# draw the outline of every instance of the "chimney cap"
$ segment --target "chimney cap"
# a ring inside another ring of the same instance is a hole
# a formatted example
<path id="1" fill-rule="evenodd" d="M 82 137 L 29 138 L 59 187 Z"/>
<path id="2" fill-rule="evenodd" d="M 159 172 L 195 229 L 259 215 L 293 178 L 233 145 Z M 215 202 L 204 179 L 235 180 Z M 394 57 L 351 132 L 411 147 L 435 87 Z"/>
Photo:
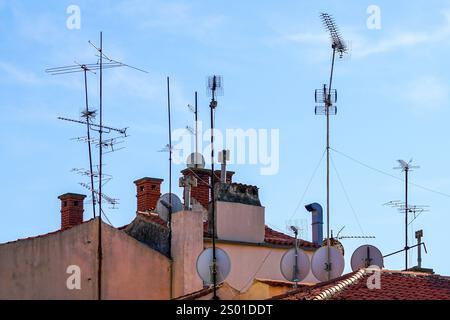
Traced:
<path id="1" fill-rule="evenodd" d="M 63 194 L 59 196 L 58 195 L 58 199 L 62 200 L 63 199 L 72 198 L 85 199 L 86 197 L 86 195 L 74 193 L 67 193 Z"/>
<path id="2" fill-rule="evenodd" d="M 147 181 L 158 182 L 160 183 L 164 181 L 164 179 L 149 177 L 144 177 L 134 181 L 134 184 L 139 184 L 139 183 Z"/>

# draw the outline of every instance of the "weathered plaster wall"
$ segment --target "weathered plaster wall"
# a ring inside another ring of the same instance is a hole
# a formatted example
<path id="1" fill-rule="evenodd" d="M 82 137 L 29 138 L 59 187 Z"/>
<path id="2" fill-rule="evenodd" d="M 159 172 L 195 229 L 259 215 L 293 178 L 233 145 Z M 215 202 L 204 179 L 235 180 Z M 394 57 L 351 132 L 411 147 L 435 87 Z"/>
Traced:
<path id="1" fill-rule="evenodd" d="M 103 273 L 102 292 L 103 299 L 170 299 L 170 261 L 168 258 L 144 244 L 129 236 L 124 232 L 116 229 L 104 224 L 102 233 L 103 251 L 104 256 L 102 269 Z"/>
<path id="2" fill-rule="evenodd" d="M 93 220 L 77 226 L 63 232 L 59 232 L 35 238 L 17 241 L 0 245 L 0 299 L 96 299 L 96 282 L 97 278 L 96 267 L 97 240 L 95 236 L 96 221 Z M 69 290 L 66 285 L 66 281 L 69 276 L 66 272 L 68 265 L 78 265 L 81 270 L 81 290 Z"/>
<path id="3" fill-rule="evenodd" d="M 0 245 L 0 299 L 97 299 L 97 276 L 98 220 L 92 220 L 62 232 L 58 232 L 39 237 L 17 241 Z M 102 299 L 169 299 L 170 295 L 169 279 L 170 271 L 170 260 L 163 255 L 131 237 L 124 232 L 102 223 L 103 260 L 102 265 Z M 70 275 L 65 272 L 70 264 L 80 266 L 81 274 L 81 290 L 69 290 L 65 284 Z"/>
<path id="4" fill-rule="evenodd" d="M 174 291 L 173 297 L 177 297 L 203 289 L 203 284 L 196 270 L 196 262 L 203 249 L 203 216 L 201 211 L 181 211 L 173 214 L 172 217 L 172 255 L 174 263 L 174 281 L 173 285 Z"/>

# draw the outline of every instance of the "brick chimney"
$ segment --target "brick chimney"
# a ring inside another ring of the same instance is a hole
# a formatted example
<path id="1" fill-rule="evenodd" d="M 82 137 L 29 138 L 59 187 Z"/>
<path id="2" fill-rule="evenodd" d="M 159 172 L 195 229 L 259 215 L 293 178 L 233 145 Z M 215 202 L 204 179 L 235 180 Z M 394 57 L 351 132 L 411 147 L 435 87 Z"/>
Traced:
<path id="1" fill-rule="evenodd" d="M 188 168 L 181 171 L 181 172 L 184 177 L 189 176 L 193 176 L 197 178 L 197 187 L 192 187 L 191 192 L 191 197 L 201 204 L 207 211 L 209 207 L 210 195 L 210 190 L 209 186 L 211 173 L 211 170 L 200 168 Z M 228 170 L 226 174 L 227 178 L 227 183 L 231 183 L 234 172 Z M 220 181 L 220 177 L 221 173 L 220 170 L 215 170 L 215 182 Z"/>
<path id="2" fill-rule="evenodd" d="M 136 195 L 137 199 L 137 211 L 142 212 L 151 211 L 155 210 L 157 202 L 161 195 L 160 189 L 163 179 L 153 178 L 149 177 L 145 177 L 138 180 L 134 181 L 137 189 Z"/>
<path id="3" fill-rule="evenodd" d="M 85 195 L 72 193 L 66 193 L 58 197 L 61 201 L 61 230 L 67 229 L 82 223 L 83 221 L 84 203 Z"/>
<path id="4" fill-rule="evenodd" d="M 227 184 L 231 184 L 232 182 L 232 176 L 233 176 L 235 172 L 231 171 L 226 171 L 226 182 Z M 215 170 L 215 183 L 220 182 L 221 180 L 221 170 Z"/>

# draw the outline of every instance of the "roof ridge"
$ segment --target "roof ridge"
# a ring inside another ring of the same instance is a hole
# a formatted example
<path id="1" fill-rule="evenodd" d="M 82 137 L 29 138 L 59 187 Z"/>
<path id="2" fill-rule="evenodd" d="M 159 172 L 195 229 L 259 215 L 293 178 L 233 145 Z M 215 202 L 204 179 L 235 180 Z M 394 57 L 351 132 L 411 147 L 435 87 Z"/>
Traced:
<path id="1" fill-rule="evenodd" d="M 316 295 L 311 299 L 313 300 L 326 300 L 331 298 L 336 294 L 340 292 L 349 286 L 353 284 L 359 280 L 366 274 L 366 270 L 364 269 L 360 269 L 360 270 L 347 279 L 342 280 L 340 281 L 335 285 L 323 290 L 322 292 Z"/>

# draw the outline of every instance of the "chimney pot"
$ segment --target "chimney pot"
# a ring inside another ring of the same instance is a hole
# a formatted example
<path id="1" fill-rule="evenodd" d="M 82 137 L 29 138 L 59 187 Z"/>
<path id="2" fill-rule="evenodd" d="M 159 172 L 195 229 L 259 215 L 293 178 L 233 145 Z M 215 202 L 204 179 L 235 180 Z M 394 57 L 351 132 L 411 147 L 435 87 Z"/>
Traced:
<path id="1" fill-rule="evenodd" d="M 64 230 L 70 228 L 83 222 L 84 202 L 86 195 L 79 194 L 73 193 L 66 193 L 58 197 L 61 201 L 61 230 Z"/>
<path id="2" fill-rule="evenodd" d="M 147 177 L 145 177 L 134 181 L 136 186 L 137 194 L 136 193 L 137 201 L 137 212 L 143 212 L 155 210 L 157 202 L 161 195 L 160 189 L 163 179 Z"/>

